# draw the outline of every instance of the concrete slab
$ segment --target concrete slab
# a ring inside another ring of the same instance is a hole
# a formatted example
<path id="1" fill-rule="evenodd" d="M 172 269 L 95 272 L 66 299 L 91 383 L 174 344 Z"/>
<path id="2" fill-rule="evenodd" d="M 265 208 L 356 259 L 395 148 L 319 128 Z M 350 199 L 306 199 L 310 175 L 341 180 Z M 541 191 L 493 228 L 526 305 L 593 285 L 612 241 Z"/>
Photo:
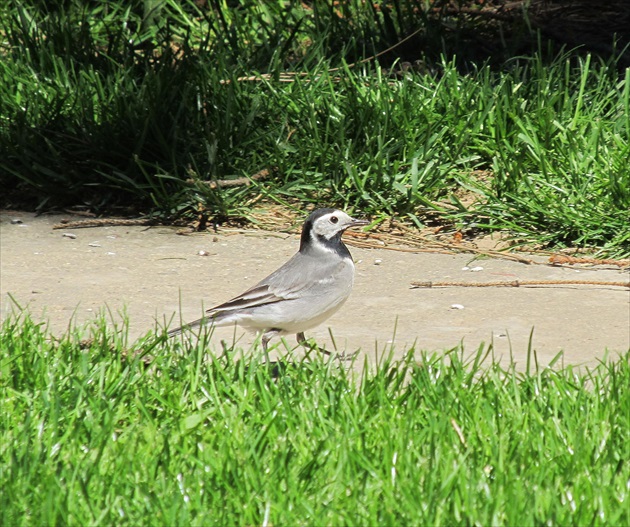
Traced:
<path id="1" fill-rule="evenodd" d="M 541 364 L 546 364 L 560 351 L 564 351 L 564 363 L 594 365 L 608 350 L 614 354 L 630 349 L 630 290 L 607 287 L 474 288 L 410 289 L 411 280 L 493 281 L 518 279 L 628 281 L 628 271 L 608 268 L 579 269 L 544 265 L 527 265 L 500 259 L 473 259 L 472 255 L 417 254 L 351 247 L 357 269 L 354 292 L 344 307 L 324 325 L 306 335 L 332 350 L 329 328 L 339 349 L 352 351 L 360 348 L 369 360 L 392 344 L 399 355 L 412 346 L 432 352 L 451 348 L 463 342 L 466 350 L 472 352 L 482 343 L 492 343 L 496 354 L 506 363 L 511 353 L 519 365 L 524 365 L 530 340 Z M 52 230 L 62 217 L 0 211 L 0 273 L 1 317 L 6 318 L 14 308 L 9 293 L 38 320 L 47 320 L 54 335 L 64 332 L 71 321 L 79 325 L 94 318 L 99 311 L 108 308 L 119 321 L 123 309 L 129 314 L 131 338 L 139 337 L 167 319 L 173 327 L 184 321 L 200 317 L 203 309 L 235 296 L 281 265 L 298 249 L 299 237 L 258 231 L 236 234 L 226 230 L 181 237 L 170 227 L 104 227 L 81 229 Z M 213 339 L 220 350 L 219 340 L 237 340 L 246 350 L 254 341 L 254 336 L 232 328 L 217 329 Z M 12 218 L 22 219 L 22 224 L 11 224 Z"/>

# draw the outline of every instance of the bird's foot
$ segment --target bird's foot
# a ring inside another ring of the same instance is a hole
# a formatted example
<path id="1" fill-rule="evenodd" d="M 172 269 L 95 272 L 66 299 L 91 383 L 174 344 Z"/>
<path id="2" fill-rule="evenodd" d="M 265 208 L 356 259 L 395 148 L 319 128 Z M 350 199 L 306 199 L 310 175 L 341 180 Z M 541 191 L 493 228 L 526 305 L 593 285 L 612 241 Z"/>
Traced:
<path id="1" fill-rule="evenodd" d="M 340 353 L 335 351 L 332 352 L 321 347 L 314 343 L 310 344 L 306 338 L 305 339 L 304 333 L 297 333 L 297 340 L 299 344 L 309 349 L 317 351 L 325 355 L 330 356 L 334 356 L 337 360 L 342 361 L 349 361 L 353 360 L 359 352 L 358 350 L 352 353 L 348 354 L 345 352 Z"/>
<path id="2" fill-rule="evenodd" d="M 359 354 L 359 350 L 353 352 L 347 353 L 346 352 L 338 353 L 336 355 L 337 360 L 342 361 L 354 361 L 358 354 Z"/>

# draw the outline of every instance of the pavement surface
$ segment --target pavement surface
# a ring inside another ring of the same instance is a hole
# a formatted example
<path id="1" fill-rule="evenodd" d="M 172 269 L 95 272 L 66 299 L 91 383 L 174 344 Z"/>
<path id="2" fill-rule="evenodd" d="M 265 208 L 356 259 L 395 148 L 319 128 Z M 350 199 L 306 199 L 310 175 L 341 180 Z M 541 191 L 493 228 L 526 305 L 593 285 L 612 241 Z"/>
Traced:
<path id="1" fill-rule="evenodd" d="M 357 267 L 354 292 L 343 308 L 323 325 L 306 334 L 328 349 L 333 349 L 331 333 L 338 350 L 360 351 L 369 362 L 392 347 L 398 356 L 410 348 L 441 352 L 462 344 L 467 352 L 473 352 L 482 344 L 493 345 L 494 355 L 507 365 L 512 355 L 519 369 L 524 367 L 530 343 L 541 365 L 545 365 L 561 351 L 565 352 L 559 364 L 594 365 L 608 354 L 614 356 L 630 349 L 630 291 L 626 288 L 600 286 L 449 288 L 411 289 L 412 280 L 450 281 L 567 280 L 628 281 L 628 271 L 610 267 L 586 268 L 523 264 L 502 259 L 476 259 L 468 254 L 413 253 L 350 247 Z M 237 233 L 229 230 L 181 236 L 171 227 L 107 227 L 53 230 L 52 226 L 70 215 L 36 217 L 30 213 L 0 210 L 0 274 L 1 318 L 7 318 L 16 308 L 9 294 L 37 320 L 47 321 L 53 334 L 61 335 L 71 324 L 84 325 L 106 308 L 118 322 L 126 311 L 132 340 L 167 322 L 170 327 L 201 317 L 202 310 L 237 295 L 285 262 L 299 248 L 298 236 L 251 230 Z M 212 337 L 218 351 L 222 339 L 248 350 L 255 341 L 255 336 L 236 328 L 218 328 Z M 286 346 L 295 347 L 294 337 L 287 337 Z"/>

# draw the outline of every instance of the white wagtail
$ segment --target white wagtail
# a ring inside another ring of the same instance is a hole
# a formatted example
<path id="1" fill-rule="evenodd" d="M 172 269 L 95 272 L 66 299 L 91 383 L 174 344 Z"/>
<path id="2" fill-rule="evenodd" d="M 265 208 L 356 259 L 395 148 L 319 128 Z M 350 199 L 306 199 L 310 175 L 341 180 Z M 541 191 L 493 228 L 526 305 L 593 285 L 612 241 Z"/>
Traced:
<path id="1" fill-rule="evenodd" d="M 182 330 L 206 324 L 221 326 L 237 324 L 246 329 L 262 333 L 262 346 L 265 351 L 270 339 L 279 335 L 296 334 L 298 343 L 303 345 L 306 341 L 304 332 L 319 325 L 339 310 L 350 295 L 353 285 L 355 268 L 351 254 L 340 238 L 347 228 L 365 225 L 369 222 L 352 218 L 342 211 L 329 208 L 315 210 L 309 215 L 303 226 L 299 251 L 281 267 L 242 294 L 222 304 L 207 310 L 205 317 L 168 332 L 169 337 L 180 334 Z"/>

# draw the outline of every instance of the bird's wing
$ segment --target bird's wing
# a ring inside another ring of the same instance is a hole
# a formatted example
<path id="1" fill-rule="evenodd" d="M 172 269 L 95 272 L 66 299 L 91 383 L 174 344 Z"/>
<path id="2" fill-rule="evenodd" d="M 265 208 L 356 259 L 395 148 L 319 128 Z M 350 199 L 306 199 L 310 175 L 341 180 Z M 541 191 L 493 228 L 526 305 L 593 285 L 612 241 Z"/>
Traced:
<path id="1" fill-rule="evenodd" d="M 313 290 L 321 282 L 330 280 L 331 274 L 340 263 L 335 261 L 322 265 L 321 261 L 306 257 L 298 253 L 277 270 L 243 293 L 226 302 L 206 310 L 206 316 L 169 332 L 169 336 L 177 335 L 185 328 L 193 328 L 207 323 L 218 322 L 239 311 L 297 298 L 305 295 L 309 297 L 309 290 Z"/>
<path id="2" fill-rule="evenodd" d="M 243 293 L 226 302 L 207 310 L 207 314 L 212 316 L 274 303 L 299 297 L 300 293 L 312 286 L 312 279 L 307 269 L 303 269 L 304 261 L 297 254 L 277 270 Z"/>
<path id="3" fill-rule="evenodd" d="M 303 279 L 283 280 L 277 275 L 270 275 L 270 276 L 238 296 L 226 302 L 207 310 L 208 314 L 227 312 L 237 310 L 242 310 L 298 298 L 302 292 L 312 286 L 311 282 Z"/>
<path id="4" fill-rule="evenodd" d="M 287 299 L 286 295 L 277 294 L 272 290 L 268 284 L 261 284 L 255 286 L 238 296 L 226 302 L 207 310 L 206 313 L 210 314 L 236 310 L 245 309 L 277 302 Z"/>
<path id="5" fill-rule="evenodd" d="M 185 329 L 191 329 L 205 324 L 214 323 L 220 323 L 222 319 L 228 318 L 230 314 L 250 308 L 271 304 L 296 297 L 297 291 L 275 291 L 270 285 L 261 283 L 251 288 L 242 294 L 226 302 L 208 309 L 205 316 L 168 332 L 168 336 L 171 337 L 179 334 Z"/>

